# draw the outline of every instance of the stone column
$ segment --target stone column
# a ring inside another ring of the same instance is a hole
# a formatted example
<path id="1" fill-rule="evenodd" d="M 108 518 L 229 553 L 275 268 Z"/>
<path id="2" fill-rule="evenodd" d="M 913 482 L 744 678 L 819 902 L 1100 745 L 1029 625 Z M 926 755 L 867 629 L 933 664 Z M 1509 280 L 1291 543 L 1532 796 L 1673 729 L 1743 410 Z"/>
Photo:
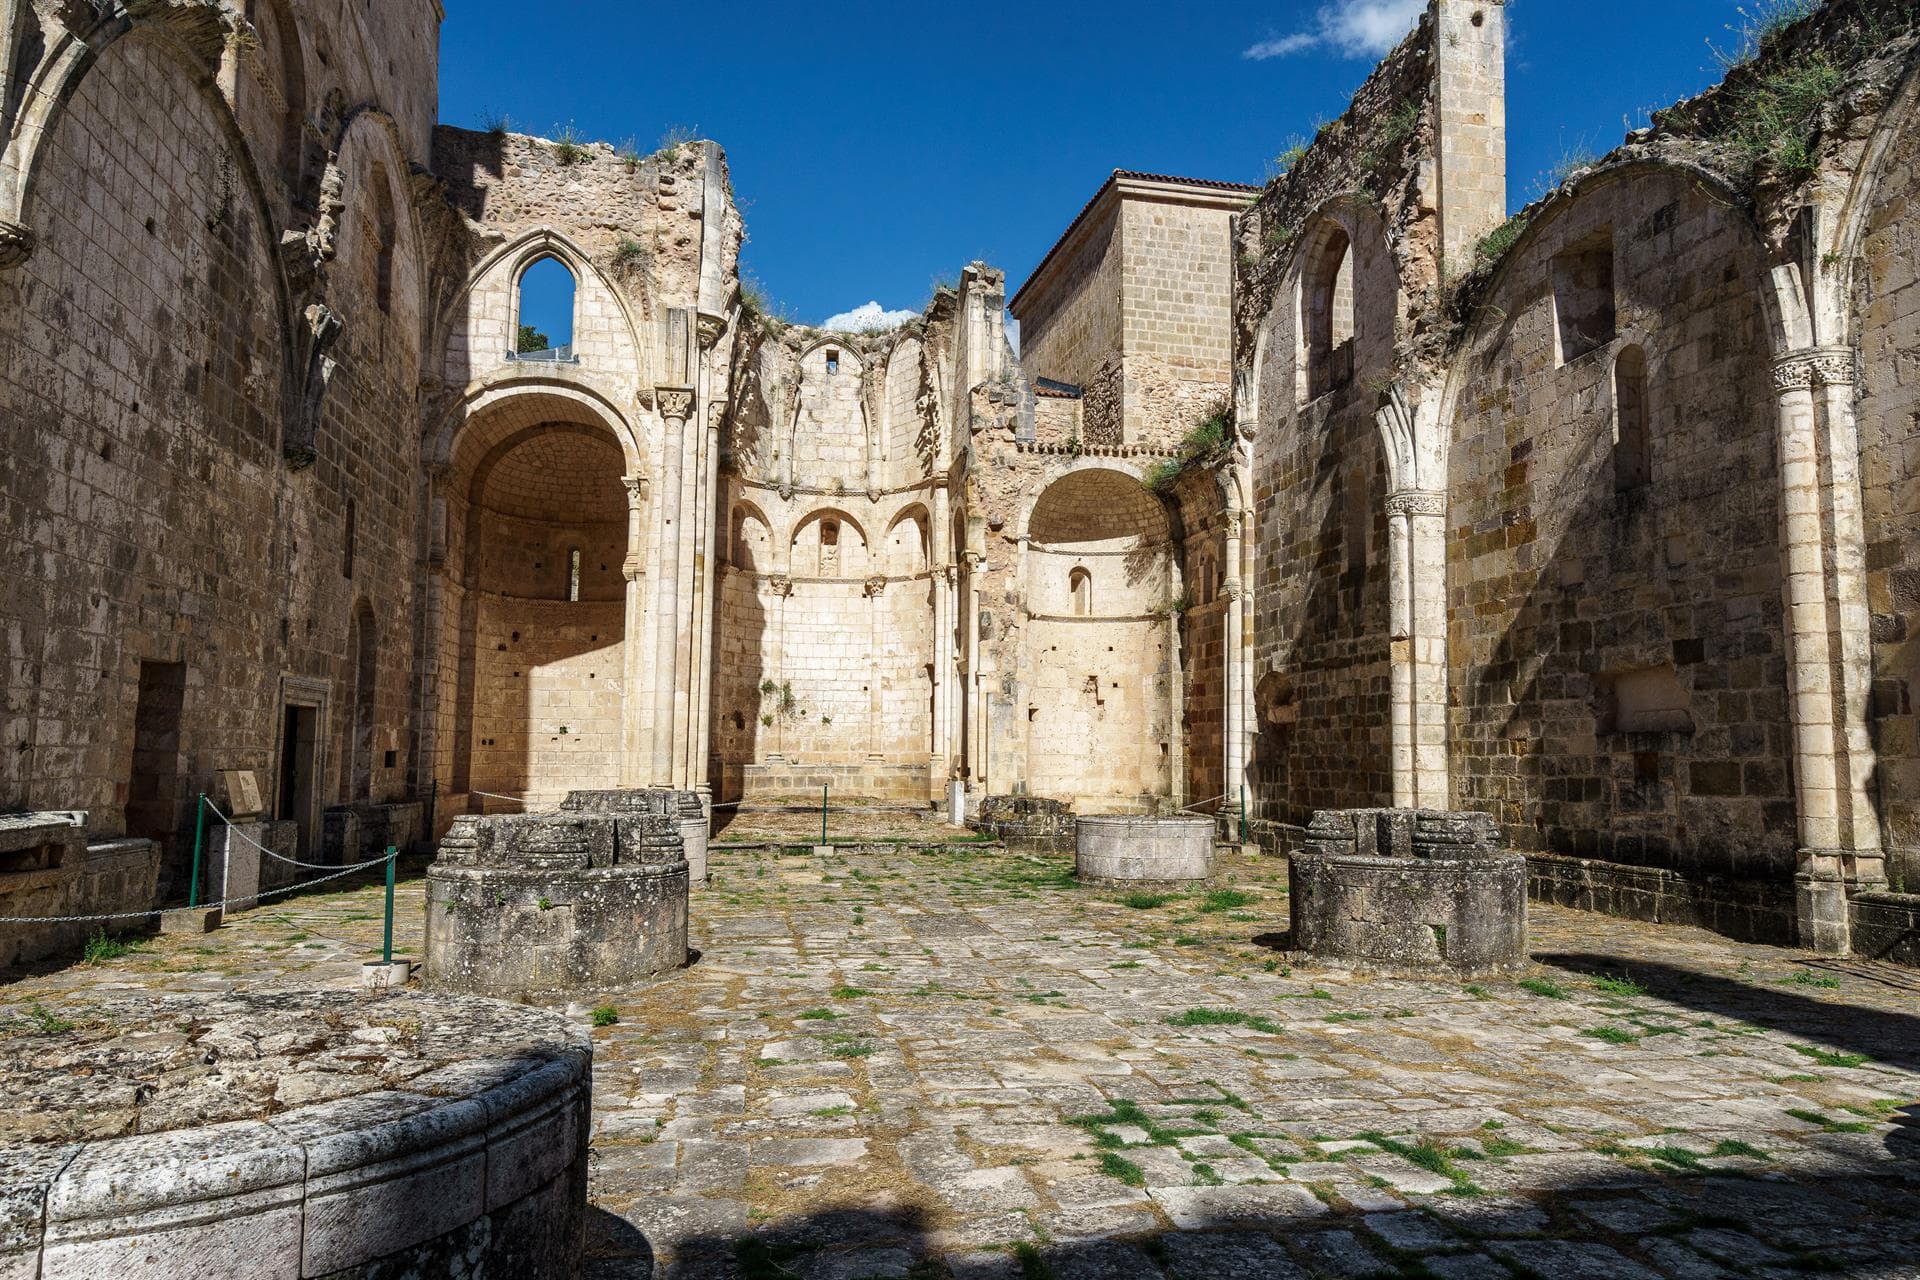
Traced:
<path id="1" fill-rule="evenodd" d="M 1796 876 L 1797 917 L 1802 946 L 1830 955 L 1850 951 L 1849 885 L 1885 882 L 1878 832 L 1866 786 L 1874 762 L 1866 734 L 1865 671 L 1848 671 L 1852 662 L 1863 662 L 1867 631 L 1857 468 L 1850 394 L 1855 369 L 1851 350 L 1807 349 L 1778 358 L 1774 367 L 1789 684 L 1800 846 Z M 1847 458 L 1822 457 L 1822 444 L 1837 445 L 1846 439 Z M 1844 401 L 1841 424 L 1833 421 L 1837 401 Z M 1857 639 L 1847 636 L 1848 625 L 1858 625 Z M 1828 516 L 1833 518 L 1833 542 L 1828 541 Z"/>
<path id="2" fill-rule="evenodd" d="M 1390 494 L 1386 503 L 1389 519 L 1393 801 L 1396 808 L 1446 808 L 1449 785 L 1446 751 L 1446 691 L 1445 493 L 1407 488 Z"/>
<path id="3" fill-rule="evenodd" d="M 725 560 L 724 523 L 716 520 L 718 497 L 719 421 L 722 405 L 710 403 L 700 462 L 698 540 L 694 562 L 696 575 L 696 634 L 691 656 L 693 698 L 687 758 L 690 785 L 710 808 L 712 797 L 711 768 L 711 726 L 714 650 L 714 618 L 721 570 Z"/>
<path id="4" fill-rule="evenodd" d="M 982 655 L 979 619 L 979 578 L 984 566 L 984 557 L 967 551 L 961 606 L 964 649 L 965 701 L 964 724 L 969 770 L 969 789 L 980 789 L 985 794 L 985 743 L 988 730 L 985 713 L 985 690 L 981 681 Z"/>
<path id="5" fill-rule="evenodd" d="M 675 776 L 674 739 L 680 603 L 680 548 L 684 509 L 683 482 L 686 470 L 684 454 L 687 419 L 693 409 L 694 393 L 691 388 L 659 388 L 657 395 L 664 426 L 663 508 L 660 523 L 655 603 L 654 674 L 651 703 L 653 722 L 651 773 L 652 786 L 672 787 Z"/>
<path id="6" fill-rule="evenodd" d="M 887 577 L 876 575 L 866 579 L 864 589 L 870 608 L 869 693 L 870 697 L 868 755 L 869 762 L 879 762 L 884 758 L 883 735 L 884 698 L 882 688 L 883 664 L 882 660 L 887 632 L 883 597 L 888 585 Z"/>
<path id="7" fill-rule="evenodd" d="M 1242 661 L 1245 624 L 1245 600 L 1241 575 L 1245 516 L 1238 510 L 1225 513 L 1225 548 L 1223 562 L 1228 576 L 1220 588 L 1228 603 L 1224 615 L 1223 660 L 1223 789 L 1225 797 L 1222 812 L 1238 813 L 1245 773 L 1246 747 L 1245 701 L 1242 688 L 1245 678 Z"/>
<path id="8" fill-rule="evenodd" d="M 773 677 L 784 677 L 784 638 L 786 605 L 793 591 L 793 582 L 788 575 L 773 575 L 766 580 L 768 589 L 776 601 L 770 669 Z M 774 750 L 766 757 L 769 763 L 784 762 L 784 733 L 786 717 L 776 702 L 774 714 Z"/>
<path id="9" fill-rule="evenodd" d="M 624 479 L 629 505 L 628 548 L 622 571 L 626 583 L 623 646 L 622 754 L 619 773 L 622 788 L 637 788 L 645 784 L 647 772 L 647 749 L 642 731 L 642 710 L 652 692 L 644 686 L 646 642 L 644 636 L 646 571 L 642 549 L 644 537 L 644 508 L 650 483 L 643 477 L 631 476 Z"/>
<path id="10" fill-rule="evenodd" d="M 955 572 L 953 566 L 949 564 L 934 569 L 930 579 L 934 611 L 934 636 L 932 674 L 932 737 L 930 761 L 930 788 L 935 791 L 934 799 L 938 801 L 944 798 L 953 760 L 951 702 L 954 660 L 952 595 Z"/>

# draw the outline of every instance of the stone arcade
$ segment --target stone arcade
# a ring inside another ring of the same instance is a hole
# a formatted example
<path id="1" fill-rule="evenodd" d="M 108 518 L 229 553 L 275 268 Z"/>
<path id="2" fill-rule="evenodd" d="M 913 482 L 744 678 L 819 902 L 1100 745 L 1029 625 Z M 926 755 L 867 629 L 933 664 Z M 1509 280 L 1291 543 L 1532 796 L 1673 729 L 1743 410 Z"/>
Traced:
<path id="1" fill-rule="evenodd" d="M 0 402 L 6 427 L 0 810 L 83 810 L 89 839 L 154 841 L 160 874 L 116 876 L 122 907 L 181 897 L 193 797 L 221 770 L 257 770 L 295 851 L 346 860 L 395 824 L 554 804 L 574 789 L 671 788 L 710 804 L 818 791 L 917 805 L 1012 794 L 1061 800 L 1080 813 L 1247 812 L 1262 847 L 1287 850 L 1314 811 L 1386 806 L 1482 811 L 1529 861 L 1536 896 L 1835 952 L 1914 958 L 1920 802 L 1916 465 L 1913 10 L 1898 0 L 1835 0 L 1510 220 L 1506 192 L 1503 3 L 1436 0 L 1335 122 L 1264 188 L 1116 171 L 1011 300 L 1024 348 L 1007 343 L 1003 274 L 975 263 L 911 322 L 881 333 L 823 333 L 758 315 L 738 284 L 743 223 L 719 144 L 685 141 L 651 155 L 435 124 L 439 0 L 6 0 L 0 32 Z M 533 267 L 572 278 L 572 333 L 560 349 L 520 351 L 520 283 Z M 1838 86 L 1821 110 L 1761 137 L 1750 106 L 1774 79 L 1815 64 Z"/>

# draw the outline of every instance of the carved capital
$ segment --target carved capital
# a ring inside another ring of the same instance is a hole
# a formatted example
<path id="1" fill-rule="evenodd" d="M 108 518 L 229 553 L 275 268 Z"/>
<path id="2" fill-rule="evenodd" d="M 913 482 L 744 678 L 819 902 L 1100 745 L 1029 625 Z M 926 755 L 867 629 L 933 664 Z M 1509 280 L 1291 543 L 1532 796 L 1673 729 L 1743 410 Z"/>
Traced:
<path id="1" fill-rule="evenodd" d="M 698 317 L 696 326 L 698 343 L 702 349 L 711 349 L 725 333 L 728 327 L 726 317 L 702 312 Z"/>
<path id="2" fill-rule="evenodd" d="M 1857 380 L 1857 360 L 1851 348 L 1824 348 L 1793 353 L 1776 361 L 1772 369 L 1773 386 L 1776 392 L 1807 389 L 1817 386 L 1852 386 Z"/>
<path id="3" fill-rule="evenodd" d="M 650 481 L 645 477 L 626 477 L 623 482 L 627 492 L 630 507 L 636 507 L 648 500 L 650 492 Z"/>
<path id="4" fill-rule="evenodd" d="M 1221 586 L 1221 595 L 1230 600 L 1241 600 L 1245 594 L 1244 586 L 1239 579 L 1229 579 Z"/>
<path id="5" fill-rule="evenodd" d="M 663 418 L 684 423 L 692 412 L 695 394 L 693 388 L 671 387 L 662 387 L 657 389 L 657 400 L 660 413 Z"/>
<path id="6" fill-rule="evenodd" d="M 885 593 L 889 580 L 882 575 L 866 578 L 864 586 L 866 596 L 870 598 L 877 597 Z"/>
<path id="7" fill-rule="evenodd" d="M 11 270 L 23 264 L 31 255 L 38 242 L 32 229 L 23 224 L 0 219 L 0 270 Z"/>
<path id="8" fill-rule="evenodd" d="M 1245 518 L 1244 513 L 1237 511 L 1230 511 L 1225 514 L 1223 523 L 1225 536 L 1230 539 L 1238 539 L 1243 536 L 1245 527 Z"/>
<path id="9" fill-rule="evenodd" d="M 793 589 L 793 583 L 790 577 L 783 575 L 771 575 L 767 580 L 770 591 L 776 596 L 783 599 L 791 596 Z"/>
<path id="10" fill-rule="evenodd" d="M 1390 515 L 1405 516 L 1430 516 L 1445 517 L 1447 510 L 1447 498 L 1444 492 L 1425 490 L 1402 490 L 1389 495 L 1386 501 L 1386 510 Z"/>

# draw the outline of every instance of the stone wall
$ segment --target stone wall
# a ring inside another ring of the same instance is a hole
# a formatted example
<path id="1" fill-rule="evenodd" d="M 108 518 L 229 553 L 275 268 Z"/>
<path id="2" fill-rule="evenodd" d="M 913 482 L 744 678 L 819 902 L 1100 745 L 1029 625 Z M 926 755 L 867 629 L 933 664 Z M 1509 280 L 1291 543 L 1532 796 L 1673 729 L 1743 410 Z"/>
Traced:
<path id="1" fill-rule="evenodd" d="M 182 858 L 192 796 L 220 769 L 249 768 L 278 783 L 283 676 L 301 681 L 318 704 L 312 804 L 294 816 L 317 848 L 319 803 L 362 788 L 379 800 L 406 790 L 412 584 L 406 557 L 369 553 L 414 545 L 413 411 L 423 279 L 404 148 L 375 113 L 320 112 L 325 95 L 377 103 L 391 90 L 430 114 L 437 19 L 426 3 L 397 6 L 368 22 L 406 25 L 392 63 L 307 65 L 304 120 L 271 119 L 252 102 L 260 78 L 180 9 L 103 31 L 94 58 L 65 67 L 64 97 L 26 102 L 44 132 L 7 178 L 36 246 L 0 279 L 0 399 L 14 425 L 0 519 L 9 564 L 35 567 L 0 600 L 10 670 L 1 722 L 0 803 L 86 808 L 100 833 L 134 832 L 161 840 L 170 879 Z M 321 378 L 308 358 L 310 306 L 325 302 L 341 326 Z M 311 231 L 291 279 L 278 248 L 286 231 Z M 325 210 L 315 225 L 311 204 L 324 186 Z M 343 13 L 337 35 L 354 29 L 359 17 Z M 302 28 L 295 43 L 332 40 Z"/>
<path id="2" fill-rule="evenodd" d="M 1510 253 L 1466 344 L 1452 430 L 1449 581 L 1453 779 L 1459 804 L 1493 813 L 1514 846 L 1731 878 L 1790 881 L 1795 840 L 1782 610 L 1779 496 L 1758 242 L 1724 198 L 1673 172 L 1628 169 L 1586 185 Z M 1604 329 L 1576 335 L 1592 349 L 1570 355 L 1577 288 L 1564 264 L 1597 250 L 1608 264 Z M 1645 469 L 1621 472 L 1623 418 L 1644 412 L 1649 448 Z"/>
<path id="3" fill-rule="evenodd" d="M 1908 892 L 1920 892 L 1920 537 L 1920 380 L 1920 268 L 1920 134 L 1909 128 L 1895 132 L 1880 174 L 1862 242 L 1855 309 L 1863 364 L 1859 418 L 1862 487 L 1865 504 L 1867 585 L 1873 644 L 1873 711 L 1883 835 L 1895 884 Z"/>
<path id="4" fill-rule="evenodd" d="M 1126 358 L 1125 414 L 1128 443 L 1175 444 L 1224 397 L 1231 380 L 1230 317 L 1233 246 L 1230 223 L 1234 214 L 1227 208 L 1141 200 L 1124 205 L 1122 317 Z"/>

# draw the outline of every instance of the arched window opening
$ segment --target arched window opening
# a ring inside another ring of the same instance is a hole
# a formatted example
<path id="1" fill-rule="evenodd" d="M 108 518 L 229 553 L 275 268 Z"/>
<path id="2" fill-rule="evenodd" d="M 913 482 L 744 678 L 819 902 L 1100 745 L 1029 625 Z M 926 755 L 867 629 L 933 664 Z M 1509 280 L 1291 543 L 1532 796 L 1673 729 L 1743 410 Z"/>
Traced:
<path id="1" fill-rule="evenodd" d="M 1613 459 L 1616 492 L 1625 493 L 1650 485 L 1652 478 L 1646 355 L 1638 345 L 1625 347 L 1617 356 L 1614 373 Z"/>
<path id="2" fill-rule="evenodd" d="M 840 370 L 840 354 L 838 350 L 831 349 L 826 352 L 825 361 L 826 371 L 829 376 L 837 376 Z"/>
<path id="3" fill-rule="evenodd" d="M 1091 616 L 1093 609 L 1092 576 L 1086 568 L 1075 568 L 1069 575 L 1069 587 L 1072 598 L 1074 615 L 1082 617 Z"/>
<path id="4" fill-rule="evenodd" d="M 1352 244 L 1346 232 L 1336 226 L 1328 228 L 1308 263 L 1302 282 L 1301 313 L 1308 400 L 1350 384 L 1354 375 L 1354 342 L 1357 335 Z"/>
<path id="5" fill-rule="evenodd" d="M 372 171 L 371 186 L 374 252 L 374 286 L 376 302 L 382 312 L 391 314 L 395 251 L 397 238 L 397 222 L 391 188 L 386 168 L 376 163 Z"/>
<path id="6" fill-rule="evenodd" d="M 522 273 L 517 291 L 515 356 L 521 360 L 555 362 L 574 361 L 573 340 L 577 281 L 572 272 L 556 258 L 549 256 L 536 260 Z"/>
<path id="7" fill-rule="evenodd" d="M 1565 364 L 1612 342 L 1616 335 L 1617 314 L 1614 277 L 1614 243 L 1611 227 L 1599 230 L 1556 255 L 1552 261 L 1553 292 L 1560 364 Z"/>
<path id="8" fill-rule="evenodd" d="M 567 600 L 571 603 L 578 603 L 581 599 L 582 553 L 580 548 L 574 547 L 569 549 L 567 561 L 568 567 L 568 577 Z"/>

